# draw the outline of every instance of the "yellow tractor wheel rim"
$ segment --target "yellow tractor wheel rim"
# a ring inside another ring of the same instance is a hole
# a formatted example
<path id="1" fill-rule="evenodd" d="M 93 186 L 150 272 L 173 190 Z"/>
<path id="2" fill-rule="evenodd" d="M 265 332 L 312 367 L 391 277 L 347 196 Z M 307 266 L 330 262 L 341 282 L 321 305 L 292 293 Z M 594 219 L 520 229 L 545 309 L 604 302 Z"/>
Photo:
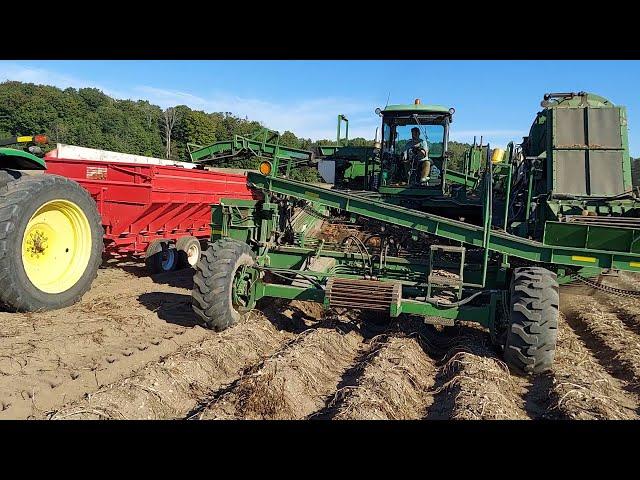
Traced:
<path id="1" fill-rule="evenodd" d="M 74 286 L 80 279 L 85 271 L 90 259 L 92 246 L 91 229 L 88 219 L 80 207 L 71 201 L 59 199 L 50 201 L 44 204 L 36 211 L 27 224 L 22 243 L 22 262 L 28 278 L 34 286 L 45 293 L 54 294 L 63 292 Z"/>

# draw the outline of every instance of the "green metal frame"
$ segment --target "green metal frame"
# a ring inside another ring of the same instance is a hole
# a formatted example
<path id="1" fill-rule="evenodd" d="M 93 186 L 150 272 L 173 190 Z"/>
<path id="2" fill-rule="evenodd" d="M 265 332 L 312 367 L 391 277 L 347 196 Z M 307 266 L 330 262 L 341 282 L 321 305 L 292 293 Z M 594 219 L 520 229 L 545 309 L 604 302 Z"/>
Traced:
<path id="1" fill-rule="evenodd" d="M 313 201 L 324 206 L 375 219 L 387 223 L 434 235 L 473 246 L 486 248 L 491 251 L 517 257 L 533 262 L 577 266 L 593 266 L 601 268 L 615 268 L 623 270 L 640 271 L 640 257 L 631 250 L 633 243 L 624 250 L 613 250 L 609 247 L 596 250 L 584 247 L 538 242 L 499 231 L 458 221 L 424 212 L 417 211 L 356 195 L 330 190 L 296 181 L 249 172 L 248 182 L 254 187 L 264 191 L 281 194 L 293 198 Z M 566 225 L 572 230 L 584 228 L 578 225 Z M 590 257 L 587 261 L 579 257 Z"/>
<path id="2" fill-rule="evenodd" d="M 346 116 L 339 114 L 337 118 L 338 119 L 337 126 L 337 131 L 336 144 L 338 147 L 342 146 L 340 137 L 341 133 L 341 125 L 343 121 L 345 125 L 345 131 L 344 146 L 348 146 L 348 141 L 349 143 L 348 136 L 349 122 Z"/>
<path id="3" fill-rule="evenodd" d="M 548 164 L 542 152 L 524 151 L 526 165 L 524 183 L 516 184 L 517 192 L 512 191 L 516 173 L 516 150 L 512 142 L 507 147 L 507 155 L 498 163 L 491 163 L 489 145 L 474 144 L 467 153 L 463 173 L 443 169 L 443 189 L 380 187 L 377 192 L 344 192 L 282 178 L 282 170 L 288 172 L 297 161 L 310 159 L 309 152 L 279 147 L 278 137 L 266 132 L 260 137 L 235 137 L 233 142 L 221 142 L 194 150 L 191 157 L 200 162 L 225 156 L 252 154 L 275 162 L 270 175 L 248 172 L 248 184 L 264 193 L 263 201 L 223 199 L 212 212 L 212 241 L 228 236 L 251 245 L 257 255 L 256 277 L 251 285 L 253 298 L 274 297 L 315 301 L 328 306 L 329 302 L 320 284 L 333 277 L 356 280 L 365 278 L 401 284 L 400 303 L 389 305 L 389 314 L 394 317 L 404 313 L 441 318 L 446 321 L 469 320 L 494 329 L 503 308 L 513 266 L 535 263 L 555 271 L 561 284 L 571 281 L 572 275 L 595 276 L 605 268 L 640 272 L 640 229 L 610 225 L 561 221 L 561 216 L 587 210 L 603 214 L 639 216 L 640 206 L 635 199 L 550 199 L 547 182 Z M 480 294 L 479 301 L 444 304 L 433 301 L 431 274 L 435 260 L 425 252 L 407 257 L 380 256 L 375 261 L 361 252 L 347 250 L 306 235 L 306 228 L 330 209 L 376 221 L 408 231 L 416 241 L 425 234 L 460 244 L 461 261 L 447 264 L 447 269 L 459 272 L 460 283 L 456 284 L 458 301 L 470 294 Z M 368 175 L 373 149 L 340 146 L 340 126 L 342 119 L 339 115 L 336 147 L 321 147 L 321 153 L 363 164 L 363 170 L 352 169 L 347 175 Z M 305 204 L 320 213 L 299 219 L 293 241 L 276 243 L 283 214 L 281 198 L 290 206 Z M 389 106 L 383 112 L 450 112 L 445 107 L 416 105 Z M 262 273 L 268 272 L 288 278 L 306 278 L 310 285 L 268 283 Z M 463 208 L 476 208 L 477 224 L 451 218 Z M 325 271 L 312 271 L 306 268 L 311 259 L 321 256 L 332 259 Z M 519 217 L 511 218 L 509 209 L 516 195 L 525 204 Z M 446 183 L 462 186 L 462 196 L 454 198 L 445 188 Z M 439 201 L 453 211 L 447 216 L 433 213 Z M 531 137 L 551 126 L 533 122 Z M 473 250 L 478 259 L 473 262 L 465 260 L 465 249 Z M 446 166 L 446 140 L 442 159 Z M 623 129 L 622 144 L 628 150 Z"/>
<path id="4" fill-rule="evenodd" d="M 224 159 L 240 157 L 256 157 L 263 159 L 270 160 L 272 164 L 272 172 L 289 175 L 292 169 L 301 164 L 308 164 L 314 161 L 314 155 L 311 151 L 280 145 L 280 134 L 276 131 L 264 128 L 249 136 L 235 135 L 232 140 L 219 141 L 207 146 L 202 146 L 191 143 L 187 144 L 192 163 L 214 163 Z M 285 172 L 278 171 L 281 167 L 280 162 L 285 162 Z"/>
<path id="5" fill-rule="evenodd" d="M 27 170 L 43 170 L 47 168 L 44 160 L 30 153 L 11 148 L 0 147 L 0 168 L 20 169 Z"/>

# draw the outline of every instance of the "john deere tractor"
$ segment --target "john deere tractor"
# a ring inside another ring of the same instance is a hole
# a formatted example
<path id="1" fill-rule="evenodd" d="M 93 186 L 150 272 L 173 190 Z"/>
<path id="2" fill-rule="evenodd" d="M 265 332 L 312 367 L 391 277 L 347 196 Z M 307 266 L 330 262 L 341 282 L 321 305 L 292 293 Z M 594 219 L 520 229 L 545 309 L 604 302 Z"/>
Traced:
<path id="1" fill-rule="evenodd" d="M 444 106 L 420 104 L 392 105 L 375 111 L 381 118 L 381 141 L 365 155 L 361 188 L 345 190 L 337 179 L 333 188 L 294 181 L 287 175 L 297 164 L 314 161 L 314 154 L 280 146 L 276 136 L 269 142 L 238 137 L 192 152 L 193 161 L 209 163 L 233 155 L 260 155 L 260 171 L 248 174 L 248 184 L 262 193 L 261 201 L 223 200 L 213 208 L 211 242 L 197 266 L 192 297 L 193 309 L 207 326 L 220 330 L 234 324 L 263 297 L 318 301 L 328 308 L 340 307 L 377 312 L 380 317 L 421 316 L 426 323 L 453 326 L 464 320 L 485 326 L 491 338 L 514 371 L 533 375 L 551 368 L 556 344 L 559 310 L 559 284 L 582 282 L 603 289 L 596 278 L 605 271 L 640 271 L 640 200 L 632 188 L 625 108 L 592 93 L 547 93 L 527 137 L 500 150 L 486 145 L 472 145 L 461 172 L 449 170 L 448 134 L 455 110 Z M 341 241 L 310 234 L 309 225 L 319 219 L 325 222 L 350 222 L 364 233 Z"/>
<path id="2" fill-rule="evenodd" d="M 95 203 L 88 193 L 77 183 L 57 175 L 43 174 L 46 169 L 45 161 L 37 156 L 41 151 L 40 145 L 47 142 L 46 136 L 37 135 L 8 138 L 0 141 L 0 302 L 11 309 L 19 311 L 33 311 L 55 309 L 73 304 L 88 290 L 95 277 L 102 258 L 103 234 L 100 218 Z M 30 145 L 27 152 L 7 145 Z"/>

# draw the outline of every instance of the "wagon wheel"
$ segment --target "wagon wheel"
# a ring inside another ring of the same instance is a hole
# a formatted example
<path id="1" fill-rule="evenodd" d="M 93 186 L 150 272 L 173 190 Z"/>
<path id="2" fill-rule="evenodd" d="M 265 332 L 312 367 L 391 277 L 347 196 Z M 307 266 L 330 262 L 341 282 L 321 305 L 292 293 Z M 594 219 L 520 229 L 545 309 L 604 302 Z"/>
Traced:
<path id="1" fill-rule="evenodd" d="M 200 242 L 196 237 L 190 236 L 186 236 L 178 239 L 176 243 L 176 248 L 178 256 L 178 268 L 182 269 L 184 268 L 195 267 L 201 255 L 201 247 Z"/>
<path id="2" fill-rule="evenodd" d="M 174 270 L 177 264 L 177 256 L 175 248 L 170 243 L 168 240 L 160 239 L 156 239 L 150 243 L 145 253 L 145 263 L 150 274 L 154 274 L 168 272 Z"/>

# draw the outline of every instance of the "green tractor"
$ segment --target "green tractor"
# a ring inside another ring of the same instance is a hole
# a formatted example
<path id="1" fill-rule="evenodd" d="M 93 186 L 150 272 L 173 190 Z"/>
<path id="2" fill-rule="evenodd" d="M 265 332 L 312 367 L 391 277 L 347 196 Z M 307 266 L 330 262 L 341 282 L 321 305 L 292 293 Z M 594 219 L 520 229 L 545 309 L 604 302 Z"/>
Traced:
<path id="1" fill-rule="evenodd" d="M 45 135 L 15 137 L 0 140 L 0 301 L 13 311 L 35 311 L 55 309 L 73 304 L 88 290 L 97 274 L 98 268 L 102 260 L 103 234 L 100 218 L 95 203 L 89 194 L 77 183 L 57 175 L 43 174 L 46 169 L 45 161 L 36 155 L 42 152 L 40 145 L 47 142 Z M 15 144 L 28 144 L 28 151 L 7 147 Z"/>
<path id="2" fill-rule="evenodd" d="M 640 200 L 632 188 L 625 108 L 594 94 L 581 92 L 546 94 L 529 133 L 520 144 L 510 143 L 504 151 L 473 143 L 461 172 L 449 169 L 448 135 L 455 109 L 424 104 L 391 105 L 375 111 L 381 118 L 381 141 L 362 158 L 364 175 L 360 190 L 341 188 L 339 178 L 332 188 L 293 181 L 288 173 L 299 164 L 316 161 L 312 152 L 294 151 L 280 145 L 275 135 L 270 142 L 240 138 L 192 151 L 193 162 L 210 163 L 232 155 L 256 155 L 262 158 L 259 172 L 248 173 L 248 184 L 262 193 L 262 200 L 248 201 L 224 199 L 212 209 L 212 238 L 197 267 L 191 301 L 196 315 L 208 326 L 220 331 L 234 324 L 263 297 L 316 301 L 328 308 L 341 307 L 375 312 L 381 317 L 421 316 L 427 324 L 453 326 L 462 321 L 475 322 L 484 327 L 510 367 L 518 373 L 537 374 L 553 367 L 559 315 L 559 285 L 579 281 L 597 288 L 600 284 L 592 278 L 606 272 L 623 270 L 640 273 Z M 337 241 L 312 233 L 311 224 L 318 221 L 347 222 L 360 226 L 365 235 Z"/>

